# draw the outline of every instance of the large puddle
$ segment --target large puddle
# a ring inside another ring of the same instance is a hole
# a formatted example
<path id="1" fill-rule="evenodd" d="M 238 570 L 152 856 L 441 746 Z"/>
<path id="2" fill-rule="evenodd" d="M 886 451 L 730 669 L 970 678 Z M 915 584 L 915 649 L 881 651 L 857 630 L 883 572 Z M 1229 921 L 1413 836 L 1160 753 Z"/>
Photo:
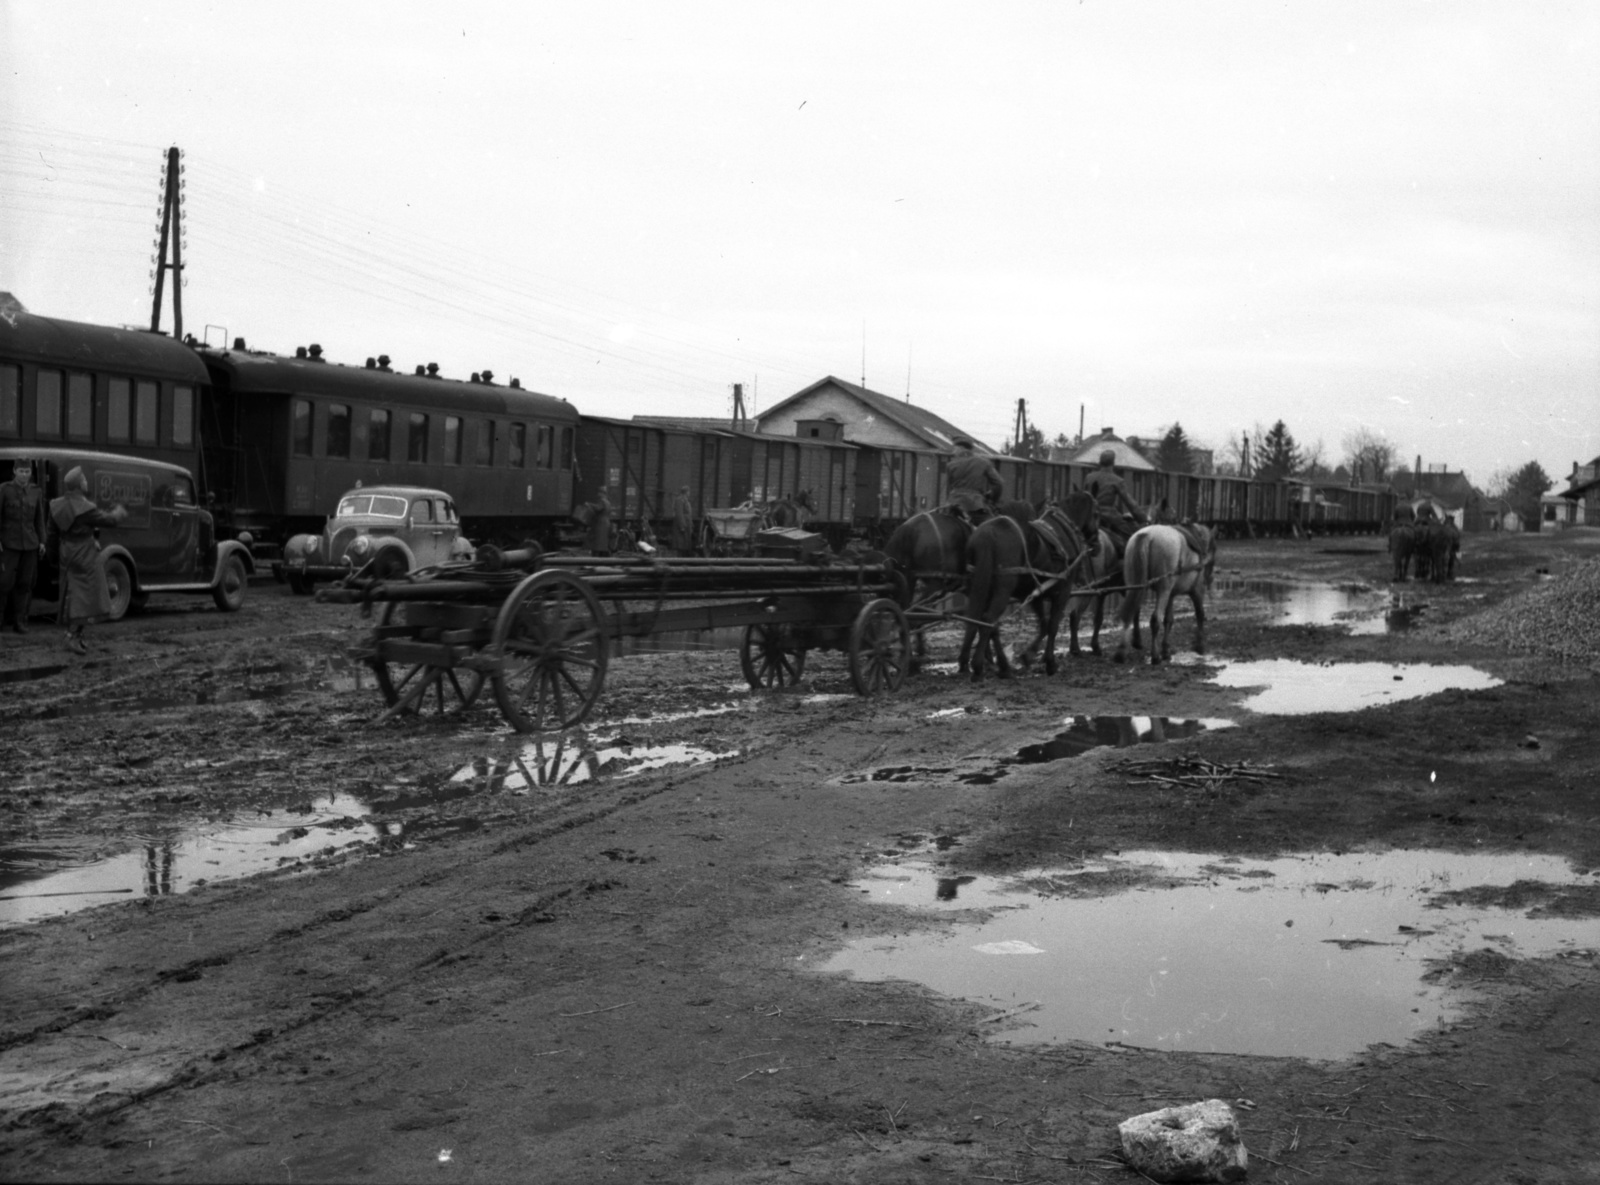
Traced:
<path id="1" fill-rule="evenodd" d="M 1368 635 L 1405 631 L 1426 608 L 1424 596 L 1405 590 L 1383 590 L 1359 583 L 1333 583 L 1262 579 L 1217 575 L 1211 590 L 1218 602 L 1263 600 L 1272 612 L 1271 625 L 1341 626 L 1353 634 Z"/>
<path id="2" fill-rule="evenodd" d="M 1159 1049 L 1335 1059 L 1380 1042 L 1400 1045 L 1462 1009 L 1465 981 L 1503 971 L 1507 960 L 1600 947 L 1600 919 L 1556 916 L 1562 895 L 1581 898 L 1592 913 L 1600 899 L 1600 880 L 1554 857 L 1393 851 L 1250 860 L 1181 853 L 1135 852 L 1068 871 L 1034 872 L 1011 878 L 960 876 L 918 863 L 879 865 L 854 885 L 878 903 L 940 913 L 969 912 L 951 926 L 856 941 L 819 967 L 870 981 L 907 980 L 995 1008 L 998 1040 L 1007 1043 L 1110 1042 Z"/>
<path id="3" fill-rule="evenodd" d="M 1242 706 L 1258 713 L 1279 715 L 1353 711 L 1427 696 L 1448 690 L 1480 690 L 1499 686 L 1503 681 L 1475 668 L 1456 665 L 1400 664 L 1373 662 L 1337 663 L 1311 663 L 1283 659 L 1255 661 L 1219 660 L 1213 682 L 1229 688 L 1261 688 L 1256 694 L 1244 700 Z"/>
<path id="4" fill-rule="evenodd" d="M 318 859 L 357 849 L 367 852 L 407 845 L 425 836 L 476 829 L 481 821 L 458 810 L 444 817 L 432 810 L 463 800 L 500 794 L 522 795 L 607 778 L 629 777 L 672 766 L 701 764 L 736 755 L 687 744 L 636 745 L 619 738 L 596 740 L 576 733 L 524 742 L 472 760 L 441 779 L 411 781 L 403 778 L 357 794 L 334 793 L 288 809 L 259 810 L 224 820 L 180 819 L 162 834 L 132 835 L 111 854 L 83 856 L 80 845 L 41 843 L 0 848 L 0 928 L 27 923 L 124 898 L 178 894 L 206 884 L 298 864 L 309 867 Z"/>

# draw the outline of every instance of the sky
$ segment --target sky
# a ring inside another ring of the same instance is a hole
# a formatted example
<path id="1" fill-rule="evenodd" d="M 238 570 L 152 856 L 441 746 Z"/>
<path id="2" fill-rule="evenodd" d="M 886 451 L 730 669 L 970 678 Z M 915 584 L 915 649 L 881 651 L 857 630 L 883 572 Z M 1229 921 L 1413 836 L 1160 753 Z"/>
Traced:
<path id="1" fill-rule="evenodd" d="M 1216 451 L 1277 421 L 1334 465 L 1357 429 L 1382 436 L 1405 462 L 1465 471 L 1477 485 L 1534 460 L 1557 482 L 1600 452 L 1600 4 L 1467 0 L 971 3 L 307 3 L 0 0 L 0 286 L 36 313 L 106 324 L 146 324 L 164 150 L 184 150 L 184 331 L 284 353 L 313 342 L 347 365 L 386 352 L 404 370 L 431 361 L 455 378 L 483 368 L 601 415 L 728 415 L 735 382 L 760 410 L 830 373 L 927 407 L 995 447 L 1013 432 L 1019 402 L 1044 434 L 1156 434 L 1173 424 Z"/>

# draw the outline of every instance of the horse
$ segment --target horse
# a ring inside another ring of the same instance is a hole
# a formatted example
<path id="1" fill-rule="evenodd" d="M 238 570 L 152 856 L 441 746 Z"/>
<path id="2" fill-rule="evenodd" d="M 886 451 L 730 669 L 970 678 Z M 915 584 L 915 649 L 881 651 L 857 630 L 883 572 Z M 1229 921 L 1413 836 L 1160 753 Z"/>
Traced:
<path id="1" fill-rule="evenodd" d="M 781 528 L 802 528 L 816 511 L 810 489 L 804 489 L 790 495 L 785 495 L 769 503 L 766 508 L 765 519 L 768 526 Z"/>
<path id="2" fill-rule="evenodd" d="M 1454 579 L 1456 558 L 1460 548 L 1460 532 L 1452 520 L 1447 519 L 1443 522 L 1433 522 L 1417 529 L 1414 548 L 1417 555 L 1418 579 L 1428 578 L 1436 584 Z"/>
<path id="3" fill-rule="evenodd" d="M 1216 541 L 1209 528 L 1197 525 L 1182 528 L 1158 523 L 1141 529 L 1129 541 L 1123 564 L 1124 600 L 1120 616 L 1123 633 L 1114 660 L 1125 662 L 1131 636 L 1139 625 L 1145 593 L 1153 590 L 1154 598 L 1150 623 L 1150 663 L 1171 659 L 1170 634 L 1174 612 L 1173 595 L 1186 593 L 1194 606 L 1196 621 L 1196 652 L 1204 653 L 1205 594 L 1211 584 L 1216 558 Z"/>
<path id="4" fill-rule="evenodd" d="M 882 550 L 899 578 L 898 603 L 909 614 L 940 614 L 942 603 L 952 596 L 965 593 L 967 582 L 967 547 L 974 528 L 969 519 L 940 509 L 921 511 L 895 526 Z M 1024 502 L 1002 504 L 997 513 L 1026 521 L 1033 516 L 1033 506 Z M 958 671 L 969 670 L 971 634 L 965 635 L 958 660 Z M 919 665 L 926 646 L 924 628 L 914 628 L 917 652 L 912 662 Z"/>
<path id="5" fill-rule="evenodd" d="M 1101 528 L 1091 537 L 1090 557 L 1084 561 L 1081 571 L 1082 580 L 1068 601 L 1066 615 L 1069 631 L 1069 656 L 1083 657 L 1079 641 L 1079 630 L 1084 609 L 1092 601 L 1094 606 L 1091 651 L 1096 655 L 1101 654 L 1100 633 L 1103 622 L 1105 598 L 1119 594 L 1102 588 L 1121 579 L 1121 566 L 1113 536 Z"/>
<path id="6" fill-rule="evenodd" d="M 1392 582 L 1405 582 L 1408 578 L 1407 570 L 1413 555 L 1417 551 L 1420 542 L 1413 514 L 1407 518 L 1397 511 L 1389 533 L 1388 547 L 1393 563 Z"/>
<path id="7" fill-rule="evenodd" d="M 1089 556 L 1085 533 L 1098 525 L 1093 497 L 1081 491 L 1070 495 L 1064 507 L 1049 506 L 1030 521 L 1020 521 L 1012 514 L 999 514 L 976 527 L 968 544 L 969 581 L 967 638 L 962 647 L 967 652 L 974 637 L 980 642 L 970 666 L 973 682 L 982 679 L 989 644 L 993 642 L 998 675 L 1009 678 L 1012 670 L 998 635 L 999 624 L 1011 601 L 1019 599 L 1033 608 L 1037 625 L 1037 636 L 1018 656 L 1018 665 L 1026 669 L 1042 648 L 1046 674 L 1056 674 L 1055 639 L 1070 596 L 1076 571 Z"/>

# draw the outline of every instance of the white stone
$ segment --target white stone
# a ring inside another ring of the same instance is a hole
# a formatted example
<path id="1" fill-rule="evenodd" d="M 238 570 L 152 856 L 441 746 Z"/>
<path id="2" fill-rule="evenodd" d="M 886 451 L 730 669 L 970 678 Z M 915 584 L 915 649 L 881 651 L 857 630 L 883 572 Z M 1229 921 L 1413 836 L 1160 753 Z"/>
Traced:
<path id="1" fill-rule="evenodd" d="M 1248 1158 L 1233 1110 L 1225 1100 L 1211 1099 L 1189 1105 L 1172 1107 L 1128 1118 L 1119 1125 L 1122 1149 L 1129 1165 L 1155 1182 L 1235 1182 L 1245 1180 Z"/>

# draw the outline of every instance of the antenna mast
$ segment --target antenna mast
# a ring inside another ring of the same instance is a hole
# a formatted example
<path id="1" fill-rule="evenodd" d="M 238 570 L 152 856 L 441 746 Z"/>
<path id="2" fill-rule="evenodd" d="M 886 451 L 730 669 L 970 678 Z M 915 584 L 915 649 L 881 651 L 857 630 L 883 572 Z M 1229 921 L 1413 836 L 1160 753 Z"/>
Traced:
<path id="1" fill-rule="evenodd" d="M 866 388 L 866 321 L 863 319 L 862 332 L 861 374 L 860 385 Z"/>
<path id="2" fill-rule="evenodd" d="M 1013 455 L 1020 456 L 1027 456 L 1022 450 L 1027 429 L 1026 399 L 1019 397 L 1017 401 L 1013 435 Z"/>
<path id="3" fill-rule="evenodd" d="M 746 411 L 743 394 L 743 383 L 733 383 L 733 407 L 732 426 L 736 429 L 742 429 L 746 417 Z"/>
<path id="4" fill-rule="evenodd" d="M 174 145 L 168 149 L 162 181 L 162 203 L 159 235 L 156 245 L 159 253 L 152 258 L 154 287 L 150 329 L 153 333 L 159 331 L 165 275 L 169 269 L 173 274 L 173 338 L 181 340 L 183 332 L 181 294 L 183 279 L 181 216 L 184 166 L 181 162 L 182 151 Z M 171 260 L 167 259 L 169 240 L 171 245 Z"/>

